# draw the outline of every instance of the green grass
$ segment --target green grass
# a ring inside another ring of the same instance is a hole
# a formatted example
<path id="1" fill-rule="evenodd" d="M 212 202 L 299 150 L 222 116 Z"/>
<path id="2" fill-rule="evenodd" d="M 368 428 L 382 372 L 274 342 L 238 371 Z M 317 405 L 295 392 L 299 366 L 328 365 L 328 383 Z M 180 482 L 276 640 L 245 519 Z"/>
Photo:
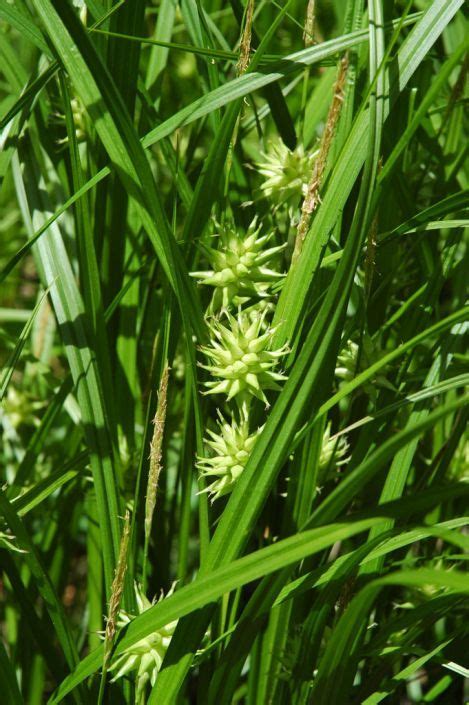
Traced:
<path id="1" fill-rule="evenodd" d="M 315 0 L 313 30 L 304 32 L 307 1 L 113 0 L 0 0 L 0 276 L 1 442 L 0 449 L 0 701 L 13 705 L 51 703 L 165 705 L 291 704 L 464 703 L 467 698 L 467 509 L 468 487 L 467 228 L 467 23 L 460 0 Z M 147 498 L 156 477 L 158 486 L 154 513 Z M 294 246 L 300 217 L 307 235 Z"/>

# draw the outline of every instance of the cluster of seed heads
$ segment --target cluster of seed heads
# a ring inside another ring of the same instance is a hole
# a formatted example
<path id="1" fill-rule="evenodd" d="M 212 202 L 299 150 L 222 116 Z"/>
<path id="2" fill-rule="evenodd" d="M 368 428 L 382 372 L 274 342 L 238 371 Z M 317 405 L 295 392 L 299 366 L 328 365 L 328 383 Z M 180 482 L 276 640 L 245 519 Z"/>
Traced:
<path id="1" fill-rule="evenodd" d="M 273 348 L 272 341 L 275 330 L 269 324 L 267 318 L 273 308 L 267 304 L 272 296 L 271 285 L 284 275 L 274 269 L 274 264 L 285 245 L 272 245 L 273 233 L 261 234 L 262 227 L 254 220 L 243 237 L 233 226 L 223 229 L 214 240 L 218 247 L 206 246 L 203 251 L 211 269 L 192 273 L 202 285 L 214 288 L 209 310 L 210 341 L 199 349 L 206 360 L 201 365 L 209 374 L 205 394 L 219 395 L 227 402 L 232 404 L 230 421 L 219 412 L 218 432 L 208 430 L 206 445 L 211 454 L 209 458 L 199 458 L 198 469 L 203 477 L 215 478 L 206 490 L 215 499 L 229 493 L 243 471 L 261 429 L 250 429 L 250 407 L 253 399 L 258 399 L 268 406 L 266 390 L 280 390 L 280 383 L 287 378 L 278 369 L 281 358 L 287 353 L 287 347 Z"/>
<path id="2" fill-rule="evenodd" d="M 209 269 L 191 273 L 201 285 L 214 289 L 208 310 L 210 341 L 199 349 L 206 360 L 201 365 L 209 374 L 205 394 L 218 395 L 230 405 L 231 415 L 228 420 L 218 409 L 217 431 L 208 429 L 205 443 L 210 453 L 208 457 L 198 457 L 197 468 L 208 483 L 203 491 L 211 495 L 212 501 L 230 493 L 243 472 L 263 427 L 250 429 L 250 408 L 253 399 L 258 399 L 268 407 L 267 390 L 278 390 L 286 377 L 279 369 L 280 360 L 289 352 L 287 345 L 277 348 L 273 346 L 274 330 L 267 321 L 274 308 L 271 288 L 283 275 L 275 269 L 275 262 L 286 246 L 272 243 L 274 233 L 261 234 L 263 229 L 254 219 L 244 236 L 233 227 L 221 228 L 214 240 L 217 246 L 202 246 Z M 132 645 L 111 662 L 111 651 L 117 630 L 127 625 L 135 617 L 120 608 L 126 565 L 127 546 L 129 538 L 129 519 L 127 515 L 112 592 L 105 636 L 104 670 L 111 670 L 114 681 L 134 672 L 136 685 L 136 702 L 142 703 L 148 683 L 154 686 L 177 624 L 173 621 Z M 258 167 L 265 179 L 262 189 L 265 196 L 275 198 L 278 203 L 291 202 L 307 195 L 311 171 L 311 157 L 306 157 L 301 147 L 291 151 L 279 141 Z M 168 371 L 166 366 L 160 386 L 154 436 L 151 443 L 150 472 L 146 502 L 145 532 L 148 540 L 154 509 L 158 477 L 161 467 L 162 440 L 166 410 Z M 331 427 L 329 423 L 325 429 L 319 461 L 320 470 L 324 471 L 345 464 L 348 447 L 345 437 L 331 438 Z M 340 356 L 336 374 L 339 378 L 350 379 L 356 372 L 358 346 L 350 342 Z M 135 585 L 137 613 L 141 614 L 153 606 L 142 589 Z"/>
<path id="3" fill-rule="evenodd" d="M 273 342 L 275 330 L 267 323 L 271 311 L 272 285 L 283 276 L 274 266 L 285 245 L 272 244 L 273 233 L 264 233 L 255 219 L 244 236 L 233 227 L 223 227 L 213 240 L 213 245 L 202 247 L 209 268 L 191 273 L 205 287 L 212 287 L 213 293 L 208 310 L 211 337 L 209 343 L 200 348 L 205 359 L 202 366 L 209 374 L 206 394 L 219 395 L 232 406 L 232 418 L 228 421 L 219 413 L 218 431 L 208 431 L 206 445 L 212 456 L 199 459 L 198 468 L 202 476 L 211 479 L 207 489 L 213 500 L 229 493 L 242 473 L 261 429 L 250 429 L 250 406 L 253 399 L 258 399 L 268 407 L 267 390 L 280 390 L 280 385 L 286 378 L 279 368 L 280 360 L 288 353 L 287 345 L 275 349 Z M 308 195 L 316 153 L 306 154 L 301 145 L 292 151 L 280 140 L 270 144 L 268 153 L 262 153 L 262 161 L 255 166 L 264 180 L 261 190 L 264 196 L 273 200 L 278 208 L 281 204 L 296 205 Z M 346 442 L 329 444 L 330 431 L 325 436 L 321 460 L 324 465 L 333 460 L 339 462 L 346 450 Z"/>

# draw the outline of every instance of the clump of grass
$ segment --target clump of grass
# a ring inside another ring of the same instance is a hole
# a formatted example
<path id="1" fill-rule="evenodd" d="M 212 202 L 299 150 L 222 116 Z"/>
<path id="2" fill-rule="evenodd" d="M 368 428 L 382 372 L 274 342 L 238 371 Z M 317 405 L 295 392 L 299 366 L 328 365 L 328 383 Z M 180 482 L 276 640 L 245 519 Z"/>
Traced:
<path id="1" fill-rule="evenodd" d="M 377 703 L 463 703 L 466 614 L 467 396 L 467 194 L 465 88 L 468 64 L 462 0 L 418 2 L 229 2 L 113 3 L 35 0 L 0 4 L 0 128 L 2 132 L 0 246 L 2 372 L 0 376 L 0 570 L 0 699 L 13 705 L 68 702 L 137 705 L 264 703 L 283 705 Z"/>

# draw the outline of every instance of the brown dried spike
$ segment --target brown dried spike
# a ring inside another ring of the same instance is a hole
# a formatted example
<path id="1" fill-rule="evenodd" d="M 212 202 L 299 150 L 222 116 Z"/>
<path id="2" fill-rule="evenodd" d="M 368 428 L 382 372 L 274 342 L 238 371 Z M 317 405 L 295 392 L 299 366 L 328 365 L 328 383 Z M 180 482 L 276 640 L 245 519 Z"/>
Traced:
<path id="1" fill-rule="evenodd" d="M 254 7 L 254 0 L 248 0 L 245 19 L 244 27 L 240 43 L 240 52 L 237 67 L 237 74 L 240 75 L 244 73 L 248 67 L 250 59 L 251 45 L 252 24 Z"/>
<path id="2" fill-rule="evenodd" d="M 124 586 L 124 580 L 127 567 L 127 556 L 130 533 L 130 512 L 127 510 L 125 515 L 124 524 L 120 545 L 119 555 L 114 577 L 111 588 L 111 595 L 109 605 L 108 616 L 106 622 L 104 650 L 104 670 L 107 668 L 112 649 L 113 642 L 115 637 L 117 620 Z"/>
<path id="3" fill-rule="evenodd" d="M 145 535 L 148 540 L 150 534 L 157 493 L 158 481 L 161 468 L 162 448 L 163 438 L 167 407 L 167 392 L 169 373 L 169 367 L 166 365 L 163 372 L 159 386 L 157 407 L 155 416 L 153 422 L 154 426 L 154 430 L 150 446 L 150 463 L 145 508 Z"/>
<path id="4" fill-rule="evenodd" d="M 311 216 L 321 201 L 319 191 L 323 178 L 328 156 L 340 114 L 344 95 L 344 89 L 348 65 L 348 58 L 346 54 L 340 62 L 338 76 L 334 86 L 334 93 L 321 139 L 319 153 L 315 162 L 313 172 L 303 204 L 295 242 L 293 261 L 299 256 L 303 242 L 309 227 Z"/>

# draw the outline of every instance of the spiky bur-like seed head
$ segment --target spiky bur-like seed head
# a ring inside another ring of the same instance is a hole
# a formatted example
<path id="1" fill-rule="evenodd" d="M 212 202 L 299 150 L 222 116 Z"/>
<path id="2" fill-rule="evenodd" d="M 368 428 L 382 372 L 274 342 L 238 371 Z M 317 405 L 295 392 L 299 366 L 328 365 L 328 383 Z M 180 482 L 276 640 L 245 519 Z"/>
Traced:
<path id="1" fill-rule="evenodd" d="M 168 648 L 177 625 L 176 620 L 148 635 L 123 651 L 112 664 L 110 669 L 114 674 L 112 682 L 136 670 L 136 702 L 140 703 L 148 683 L 154 686 Z M 137 610 L 139 615 L 149 609 L 154 603 L 149 601 L 137 585 L 135 586 Z M 121 610 L 119 614 L 118 627 L 124 627 L 137 615 L 131 615 Z M 174 584 L 166 596 L 171 595 L 174 590 Z"/>
<path id="2" fill-rule="evenodd" d="M 381 355 L 369 335 L 364 335 L 361 347 L 353 340 L 348 340 L 345 346 L 339 354 L 337 360 L 335 371 L 335 376 L 343 381 L 348 382 L 355 378 L 359 373 L 365 370 L 380 359 Z M 381 373 L 374 376 L 369 380 L 363 384 L 363 388 L 373 399 L 377 393 L 377 385 L 394 390 L 392 384 L 386 379 L 385 375 Z"/>
<path id="3" fill-rule="evenodd" d="M 261 187 L 264 196 L 270 197 L 281 203 L 296 201 L 301 197 L 306 195 L 313 161 L 317 153 L 306 155 L 301 144 L 292 151 L 282 141 L 270 142 L 268 151 L 261 153 L 263 160 L 255 165 L 258 171 L 265 179 Z"/>
<path id="4" fill-rule="evenodd" d="M 264 390 L 280 388 L 278 383 L 286 379 L 284 375 L 275 371 L 281 358 L 289 351 L 286 345 L 276 350 L 271 349 L 272 338 L 275 330 L 269 327 L 262 331 L 265 315 L 250 316 L 240 311 L 236 317 L 226 312 L 226 325 L 216 318 L 210 324 L 211 338 L 210 345 L 200 347 L 201 351 L 209 361 L 207 365 L 201 365 L 216 379 L 206 382 L 210 394 L 226 394 L 227 400 L 236 399 L 240 407 L 245 406 L 253 396 L 263 401 L 268 405 Z"/>
<path id="5" fill-rule="evenodd" d="M 347 440 L 344 436 L 332 437 L 331 439 L 331 423 L 329 422 L 324 431 L 319 461 L 319 469 L 322 471 L 329 469 L 334 469 L 347 463 L 348 459 L 346 457 L 349 447 Z"/>
<path id="6" fill-rule="evenodd" d="M 336 377 L 345 381 L 349 381 L 355 377 L 358 373 L 366 369 L 378 360 L 380 356 L 378 351 L 369 335 L 364 335 L 361 347 L 353 340 L 348 340 L 345 346 L 339 354 L 337 358 L 337 364 L 335 370 Z"/>
<path id="7" fill-rule="evenodd" d="M 241 236 L 232 226 L 221 229 L 218 248 L 204 247 L 204 251 L 210 266 L 210 270 L 193 272 L 191 276 L 196 277 L 201 285 L 214 287 L 214 293 L 209 312 L 214 313 L 223 308 L 227 309 L 231 306 L 236 306 L 246 303 L 249 299 L 266 297 L 273 282 L 284 276 L 271 268 L 274 261 L 286 245 L 267 247 L 273 236 L 273 232 L 260 236 L 261 227 L 254 218 L 245 236 Z"/>
<path id="8" fill-rule="evenodd" d="M 86 116 L 86 111 L 84 105 L 78 97 L 72 97 L 70 103 L 76 140 L 80 143 L 84 141 L 87 135 Z M 60 145 L 68 144 L 68 136 L 58 140 L 56 142 Z M 61 121 L 65 116 L 59 113 L 55 116 Z M 86 5 L 83 6 L 86 12 Z"/>
<path id="9" fill-rule="evenodd" d="M 40 418 L 35 413 L 44 406 L 44 402 L 40 401 L 36 401 L 28 394 L 10 384 L 8 388 L 7 394 L 2 403 L 3 408 L 2 411 L 7 416 L 9 423 L 14 429 L 18 429 L 22 425 L 28 425 L 39 426 L 40 422 Z"/>
<path id="10" fill-rule="evenodd" d="M 335 370 L 335 376 L 345 381 L 349 381 L 354 378 L 358 371 L 358 357 L 359 347 L 357 343 L 351 340 L 348 340 L 344 348 L 342 349 L 337 358 L 337 362 Z"/>
<path id="11" fill-rule="evenodd" d="M 231 492 L 243 471 L 259 435 L 264 427 L 258 428 L 255 432 L 250 433 L 247 415 L 242 413 L 239 423 L 234 419 L 229 422 L 218 412 L 219 419 L 218 423 L 219 434 L 207 429 L 208 437 L 204 440 L 213 455 L 207 458 L 199 457 L 197 467 L 203 477 L 211 482 L 203 492 L 208 492 L 213 501 Z"/>

